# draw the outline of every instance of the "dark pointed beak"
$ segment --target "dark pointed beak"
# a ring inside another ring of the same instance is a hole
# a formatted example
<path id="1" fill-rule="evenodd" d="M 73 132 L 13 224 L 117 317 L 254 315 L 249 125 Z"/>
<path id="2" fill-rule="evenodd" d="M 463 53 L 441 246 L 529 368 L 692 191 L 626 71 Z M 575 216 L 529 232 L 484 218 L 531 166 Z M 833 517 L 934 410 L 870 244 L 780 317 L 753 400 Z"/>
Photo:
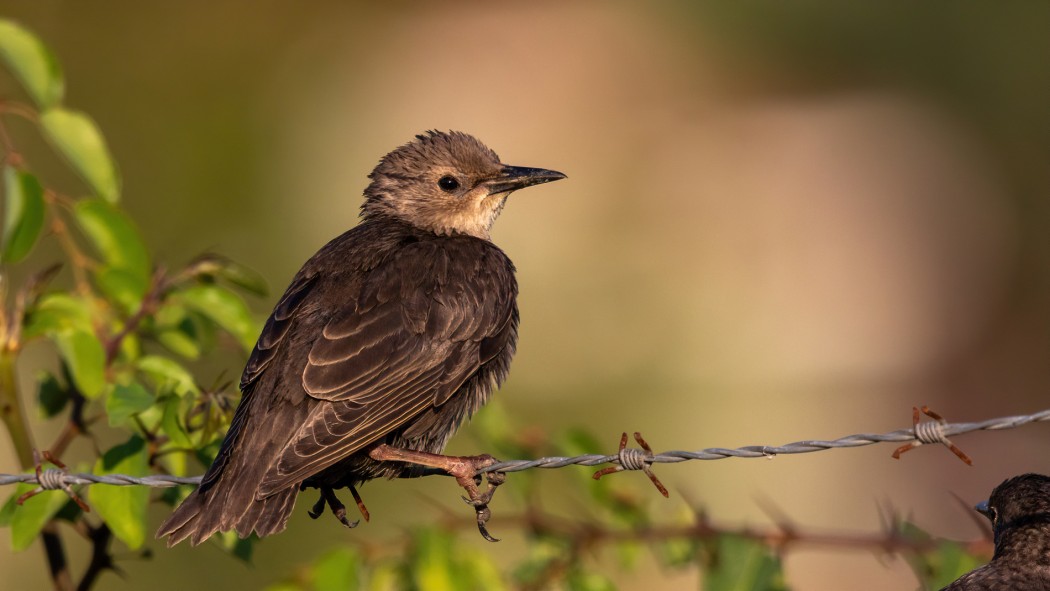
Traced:
<path id="1" fill-rule="evenodd" d="M 988 505 L 988 500 L 982 501 L 975 505 L 975 510 L 984 515 L 990 519 L 992 519 L 992 513 Z"/>
<path id="2" fill-rule="evenodd" d="M 554 181 L 566 178 L 566 175 L 560 172 L 545 169 L 513 166 L 504 166 L 499 176 L 487 182 L 489 189 L 489 194 L 507 193 L 527 187 Z"/>

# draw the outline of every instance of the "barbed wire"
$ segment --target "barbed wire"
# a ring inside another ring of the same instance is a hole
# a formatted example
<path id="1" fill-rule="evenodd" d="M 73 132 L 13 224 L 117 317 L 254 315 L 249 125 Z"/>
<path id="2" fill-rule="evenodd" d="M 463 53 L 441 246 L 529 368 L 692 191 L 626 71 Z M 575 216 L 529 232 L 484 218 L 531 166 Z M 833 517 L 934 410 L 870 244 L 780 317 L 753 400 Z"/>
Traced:
<path id="1" fill-rule="evenodd" d="M 643 449 L 626 448 L 627 438 L 623 435 L 618 453 L 609 455 L 590 454 L 568 457 L 554 456 L 528 460 L 515 460 L 503 461 L 480 468 L 478 474 L 493 472 L 514 472 L 537 468 L 552 469 L 572 465 L 591 466 L 610 464 L 615 466 L 596 472 L 595 477 L 621 470 L 646 470 L 658 488 L 662 488 L 649 470 L 649 465 L 657 463 L 674 463 L 696 460 L 718 460 L 730 458 L 771 458 L 779 455 L 809 453 L 834 449 L 861 447 L 886 442 L 907 444 L 897 448 L 893 455 L 897 457 L 905 451 L 924 444 L 941 443 L 951 448 L 960 458 L 969 463 L 969 459 L 949 441 L 948 437 L 976 431 L 991 431 L 1011 429 L 1032 423 L 1050 421 L 1050 408 L 1032 414 L 1003 417 L 977 422 L 949 423 L 925 407 L 921 410 L 935 421 L 919 422 L 919 408 L 914 409 L 912 427 L 881 434 L 855 434 L 832 440 L 803 440 L 777 446 L 755 445 L 733 448 L 708 448 L 696 451 L 667 451 L 654 454 L 638 433 L 634 436 Z M 121 486 L 167 487 L 199 484 L 202 477 L 182 477 L 167 475 L 134 476 L 119 474 L 98 475 L 87 473 L 71 473 L 61 468 L 49 468 L 36 473 L 16 474 L 0 474 L 0 486 L 22 483 L 36 484 L 43 490 L 63 489 L 76 485 L 103 484 Z"/>
<path id="2" fill-rule="evenodd" d="M 832 440 L 804 440 L 777 446 L 767 446 L 755 445 L 729 449 L 725 448 L 709 448 L 697 451 L 667 451 L 645 457 L 647 463 L 675 463 L 693 460 L 718 460 L 732 457 L 741 458 L 769 458 L 779 455 L 808 453 L 840 448 L 852 448 L 887 442 L 911 444 L 915 446 L 932 443 L 950 444 L 948 437 L 981 430 L 1002 430 L 1016 428 L 1030 423 L 1050 421 L 1050 408 L 1032 414 L 1003 417 L 977 422 L 958 423 L 936 422 L 921 423 L 915 422 L 912 427 L 881 434 L 855 434 Z M 480 472 L 511 472 L 535 468 L 558 468 L 570 465 L 592 466 L 607 463 L 620 463 L 620 455 L 597 455 L 592 454 L 572 457 L 548 457 L 531 460 L 517 460 L 505 461 L 485 467 Z M 928 425 L 938 426 L 928 432 L 924 427 Z"/>

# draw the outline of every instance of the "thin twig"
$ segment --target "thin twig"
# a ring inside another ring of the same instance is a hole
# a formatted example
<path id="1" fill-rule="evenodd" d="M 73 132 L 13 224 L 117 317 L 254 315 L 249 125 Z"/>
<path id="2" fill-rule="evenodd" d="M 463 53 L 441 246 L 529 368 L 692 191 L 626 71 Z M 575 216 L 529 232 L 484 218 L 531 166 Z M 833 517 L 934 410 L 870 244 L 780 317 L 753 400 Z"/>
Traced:
<path id="1" fill-rule="evenodd" d="M 51 219 L 50 229 L 55 236 L 64 252 L 71 262 L 75 286 L 78 294 L 84 297 L 91 297 L 93 293 L 86 271 L 93 265 L 93 260 L 86 256 L 73 239 L 70 230 L 60 214 L 57 207 L 50 207 Z M 44 194 L 45 201 L 52 206 L 63 202 L 63 198 L 51 189 L 45 189 Z"/>
<path id="2" fill-rule="evenodd" d="M 110 366 L 116 358 L 121 344 L 126 337 L 137 329 L 142 320 L 154 313 L 161 302 L 166 285 L 165 273 L 162 268 L 158 268 L 152 276 L 148 290 L 142 299 L 136 312 L 125 321 L 120 330 L 109 339 L 105 341 L 106 367 Z"/>

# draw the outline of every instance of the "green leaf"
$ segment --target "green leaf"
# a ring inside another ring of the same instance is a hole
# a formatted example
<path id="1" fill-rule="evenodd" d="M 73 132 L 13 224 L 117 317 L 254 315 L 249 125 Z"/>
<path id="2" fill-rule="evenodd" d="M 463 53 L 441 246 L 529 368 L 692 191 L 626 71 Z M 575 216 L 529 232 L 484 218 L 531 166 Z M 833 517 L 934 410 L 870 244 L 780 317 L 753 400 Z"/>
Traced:
<path id="1" fill-rule="evenodd" d="M 361 580 L 363 563 L 359 552 L 350 547 L 341 547 L 323 556 L 314 563 L 312 570 L 313 591 L 355 591 L 361 588 Z"/>
<path id="2" fill-rule="evenodd" d="M 366 586 L 368 591 L 393 591 L 410 588 L 399 563 L 392 561 L 384 561 L 377 564 L 373 561 L 370 565 L 370 576 Z"/>
<path id="3" fill-rule="evenodd" d="M 561 447 L 565 454 L 572 455 L 601 454 L 608 453 L 609 444 L 601 442 L 591 433 L 579 428 L 571 428 L 560 441 Z"/>
<path id="4" fill-rule="evenodd" d="M 36 242 L 43 227 L 45 208 L 42 188 L 38 180 L 32 174 L 7 166 L 4 170 L 5 200 L 3 239 L 3 249 L 0 261 L 11 263 L 20 261 L 29 253 Z"/>
<path id="5" fill-rule="evenodd" d="M 196 449 L 196 458 L 204 465 L 211 465 L 214 461 L 222 443 L 218 440 L 214 440 L 204 446 Z"/>
<path id="6" fill-rule="evenodd" d="M 8 521 L 11 528 L 11 541 L 12 549 L 19 551 L 26 549 L 37 537 L 44 526 L 65 504 L 69 499 L 64 491 L 47 491 L 36 495 L 27 500 L 20 507 L 16 503 L 17 498 L 26 492 L 35 489 L 36 485 L 22 483 L 16 489 L 0 511 L 0 521 Z"/>
<path id="7" fill-rule="evenodd" d="M 71 498 L 67 498 L 65 503 L 59 511 L 54 515 L 52 519 L 65 521 L 71 524 L 76 524 L 84 514 L 84 511 Z"/>
<path id="8" fill-rule="evenodd" d="M 939 589 L 948 585 L 960 576 L 982 565 L 987 561 L 968 553 L 962 545 L 954 542 L 946 541 L 938 544 L 935 551 L 927 554 L 926 558 L 929 562 L 932 572 L 932 576 L 928 581 L 931 587 Z"/>
<path id="9" fill-rule="evenodd" d="M 200 280 L 209 280 L 213 282 L 216 278 L 221 278 L 256 295 L 264 296 L 268 294 L 268 287 L 264 278 L 257 272 L 223 256 L 212 253 L 206 253 L 191 261 L 183 271 L 183 275 Z"/>
<path id="10" fill-rule="evenodd" d="M 162 432 L 166 435 L 173 444 L 181 448 L 192 448 L 193 444 L 189 436 L 180 421 L 182 399 L 176 396 L 169 395 L 164 405 L 164 409 L 161 421 Z"/>
<path id="11" fill-rule="evenodd" d="M 245 302 L 236 294 L 224 288 L 214 285 L 194 285 L 179 291 L 178 296 L 186 306 L 207 317 L 233 335 L 246 350 L 252 349 L 259 334 L 258 329 Z"/>
<path id="12" fill-rule="evenodd" d="M 159 356 L 147 355 L 138 360 L 138 369 L 147 375 L 161 388 L 171 388 L 176 394 L 183 395 L 190 393 L 199 393 L 199 389 L 190 373 L 182 366 L 173 360 Z"/>
<path id="13" fill-rule="evenodd" d="M 57 60 L 45 44 L 36 36 L 15 22 L 5 19 L 0 19 L 0 55 L 18 78 L 34 101 L 42 108 L 51 107 L 62 100 L 64 85 L 61 68 Z"/>
<path id="14" fill-rule="evenodd" d="M 269 287 L 263 276 L 254 270 L 235 262 L 227 261 L 221 272 L 221 276 L 231 283 L 255 295 L 264 297 L 268 295 Z"/>
<path id="15" fill-rule="evenodd" d="M 73 329 L 89 332 L 93 330 L 91 307 L 87 301 L 64 293 L 53 293 L 42 297 L 30 311 L 24 330 L 25 339 L 46 334 L 53 335 L 61 331 Z"/>
<path id="16" fill-rule="evenodd" d="M 135 225 L 129 217 L 114 205 L 95 199 L 88 199 L 77 202 L 74 213 L 78 223 L 105 262 L 107 266 L 125 271 L 135 276 L 142 285 L 146 285 L 150 275 L 150 262 L 145 245 Z"/>
<path id="17" fill-rule="evenodd" d="M 179 355 L 188 359 L 198 359 L 201 354 L 201 349 L 198 343 L 183 331 L 176 329 L 160 331 L 156 336 L 159 342 L 171 351 Z"/>
<path id="18" fill-rule="evenodd" d="M 115 203 L 120 199 L 120 180 L 116 165 L 111 156 L 102 135 L 94 121 L 85 114 L 60 107 L 52 107 L 43 111 L 39 118 L 45 134 L 84 179 L 96 195 L 108 202 Z"/>
<path id="19" fill-rule="evenodd" d="M 537 537 L 528 544 L 528 557 L 516 567 L 513 574 L 514 579 L 526 587 L 539 587 L 544 581 L 550 567 L 556 561 L 561 561 L 571 550 L 568 539 L 553 537 Z"/>
<path id="20" fill-rule="evenodd" d="M 47 372 L 40 372 L 38 379 L 38 401 L 41 414 L 46 418 L 54 417 L 62 411 L 69 401 L 70 397 L 69 389 L 62 385 L 55 376 Z"/>
<path id="21" fill-rule="evenodd" d="M 456 566 L 454 562 L 454 538 L 450 534 L 436 529 L 428 528 L 418 532 L 413 542 L 413 550 L 410 565 L 410 573 L 415 588 L 426 589 L 456 590 L 464 587 L 463 583 L 456 575 Z"/>
<path id="22" fill-rule="evenodd" d="M 610 453 L 611 442 L 601 442 L 591 433 L 579 428 L 571 428 L 557 440 L 557 454 L 567 456 L 572 456 Z M 579 479 L 581 485 L 586 487 L 592 497 L 599 505 L 611 510 L 616 514 L 616 505 L 618 501 L 614 494 L 617 489 L 612 482 L 597 481 L 593 480 L 592 473 L 584 471 L 572 471 L 572 477 Z"/>
<path id="23" fill-rule="evenodd" d="M 903 536 L 907 539 L 934 544 L 930 551 L 908 554 L 907 559 L 918 577 L 924 582 L 923 589 L 939 589 L 945 587 L 963 574 L 987 562 L 990 556 L 978 556 L 967 552 L 964 546 L 956 542 L 946 541 L 934 541 L 928 533 L 908 522 L 903 522 L 900 529 Z"/>
<path id="24" fill-rule="evenodd" d="M 154 315 L 154 322 L 157 340 L 171 351 L 189 359 L 196 359 L 200 357 L 204 348 L 199 337 L 198 323 L 195 323 L 183 306 L 174 304 L 169 299 Z"/>
<path id="25" fill-rule="evenodd" d="M 106 385 L 105 370 L 106 356 L 102 345 L 92 333 L 78 329 L 62 330 L 54 336 L 61 356 L 69 368 L 75 385 L 82 394 L 89 399 L 97 398 L 103 391 Z"/>
<path id="26" fill-rule="evenodd" d="M 488 591 L 502 591 L 509 588 L 501 574 L 500 569 L 488 553 L 473 551 L 459 552 L 461 565 L 463 570 L 461 574 L 471 582 L 466 586 L 470 589 L 484 589 Z"/>
<path id="27" fill-rule="evenodd" d="M 125 269 L 113 267 L 103 267 L 95 276 L 97 285 L 103 293 L 118 304 L 126 312 L 130 314 L 138 310 L 140 304 L 148 288 L 148 280 L 140 275 Z"/>
<path id="28" fill-rule="evenodd" d="M 121 425 L 132 416 L 149 408 L 154 402 L 154 396 L 136 381 L 126 385 L 118 384 L 113 388 L 106 400 L 106 411 L 110 425 L 115 427 Z"/>
<path id="29" fill-rule="evenodd" d="M 643 544 L 636 540 L 625 540 L 614 545 L 617 557 L 617 562 L 623 570 L 630 570 L 636 568 L 641 557 L 642 552 L 645 548 Z"/>
<path id="30" fill-rule="evenodd" d="M 92 507 L 110 528 L 115 536 L 133 550 L 138 548 L 145 542 L 146 528 L 146 511 L 150 488 L 141 486 L 125 486 L 95 485 L 89 489 Z M 146 475 L 148 467 L 147 451 L 144 439 L 134 436 L 125 443 L 111 448 L 96 463 L 95 474 L 125 474 L 135 476 Z"/>
<path id="31" fill-rule="evenodd" d="M 566 579 L 566 588 L 572 591 L 616 591 L 616 587 L 610 579 L 604 575 L 592 572 L 584 572 L 577 569 L 570 572 Z"/>
<path id="32" fill-rule="evenodd" d="M 216 539 L 222 547 L 234 557 L 250 565 L 254 548 L 254 543 L 258 538 L 253 536 L 245 539 L 239 538 L 235 531 L 227 531 L 219 534 Z"/>
<path id="33" fill-rule="evenodd" d="M 0 509 L 0 527 L 10 527 L 14 514 L 17 507 L 15 500 L 24 493 L 36 487 L 26 483 L 20 483 L 16 485 L 16 490 L 8 499 Z"/>
<path id="34" fill-rule="evenodd" d="M 787 589 L 783 581 L 782 562 L 761 542 L 734 535 L 721 535 L 717 539 L 713 555 L 703 572 L 703 588 L 707 591 L 783 591 Z"/>

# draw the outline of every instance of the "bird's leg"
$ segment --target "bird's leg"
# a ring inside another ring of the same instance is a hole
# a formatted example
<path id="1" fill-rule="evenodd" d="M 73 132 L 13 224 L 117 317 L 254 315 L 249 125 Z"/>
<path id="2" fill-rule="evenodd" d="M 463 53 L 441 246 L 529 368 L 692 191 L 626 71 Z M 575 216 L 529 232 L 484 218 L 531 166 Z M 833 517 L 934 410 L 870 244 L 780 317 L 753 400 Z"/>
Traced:
<path id="1" fill-rule="evenodd" d="M 498 462 L 493 456 L 486 454 L 475 456 L 449 456 L 393 447 L 386 444 L 380 444 L 368 452 L 371 458 L 378 461 L 395 461 L 415 464 L 431 468 L 437 468 L 456 478 L 458 484 L 466 490 L 468 497 L 464 497 L 464 501 L 475 508 L 479 531 L 486 540 L 493 542 L 499 541 L 488 533 L 486 524 L 492 515 L 488 507 L 497 487 L 505 481 L 505 474 L 500 472 L 486 472 L 484 476 L 487 484 L 485 491 L 479 489 L 482 479 L 478 472 L 482 469 Z"/>
<path id="2" fill-rule="evenodd" d="M 340 500 L 336 497 L 332 488 L 324 487 L 320 487 L 320 497 L 313 507 L 308 513 L 312 519 L 316 519 L 321 515 L 326 504 L 331 508 L 332 512 L 341 523 L 349 528 L 355 528 L 359 523 L 359 521 L 349 521 L 346 516 L 346 509 Z M 367 522 L 368 514 L 356 490 L 351 486 L 351 490 Z"/>
<path id="3" fill-rule="evenodd" d="M 367 522 L 370 520 L 370 514 L 365 505 L 360 495 L 354 486 L 349 486 L 350 491 L 356 502 L 363 519 Z"/>

